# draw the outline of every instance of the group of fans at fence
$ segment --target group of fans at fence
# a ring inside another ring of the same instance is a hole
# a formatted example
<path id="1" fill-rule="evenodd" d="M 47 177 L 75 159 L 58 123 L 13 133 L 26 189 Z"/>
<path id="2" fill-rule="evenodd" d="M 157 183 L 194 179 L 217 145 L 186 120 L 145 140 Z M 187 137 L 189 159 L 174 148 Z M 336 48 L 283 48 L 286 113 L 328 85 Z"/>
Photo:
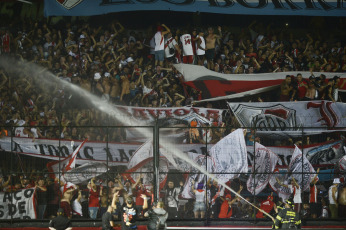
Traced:
<path id="1" fill-rule="evenodd" d="M 23 189 L 34 188 L 36 192 L 37 219 L 53 218 L 61 207 L 66 217 L 74 219 L 89 218 L 94 219 L 101 218 L 106 212 L 115 195 L 116 208 L 111 212 L 115 220 L 123 220 L 122 207 L 130 204 L 133 209 L 133 222 L 137 219 L 142 219 L 147 209 L 151 207 L 155 199 L 152 185 L 144 185 L 141 173 L 135 182 L 118 175 L 105 181 L 98 178 L 91 179 L 88 184 L 75 185 L 69 182 L 61 181 L 33 173 L 30 177 L 21 175 L 17 178 L 9 176 L 6 180 L 1 176 L 1 191 L 13 192 Z M 238 179 L 229 180 L 226 184 L 235 191 L 245 197 L 246 201 L 237 196 L 214 180 L 203 181 L 191 186 L 195 199 L 184 199 L 182 193 L 184 189 L 185 181 L 181 180 L 178 184 L 176 178 L 168 179 L 165 187 L 160 190 L 160 198 L 170 219 L 186 219 L 201 218 L 224 219 L 248 219 L 257 218 L 261 219 L 268 217 L 259 211 L 263 210 L 274 217 L 285 204 L 286 200 L 272 193 L 268 195 L 269 189 L 260 196 L 254 196 L 244 192 L 244 182 Z M 278 183 L 288 188 L 291 192 L 291 199 L 294 211 L 303 218 L 345 218 L 346 200 L 346 182 L 339 178 L 335 178 L 331 186 L 324 191 L 317 187 L 319 168 L 316 175 L 312 180 L 309 191 L 303 191 L 293 177 L 290 182 L 278 180 Z M 259 210 L 254 208 L 249 202 L 257 206 Z M 148 204 L 143 207 L 146 199 Z"/>

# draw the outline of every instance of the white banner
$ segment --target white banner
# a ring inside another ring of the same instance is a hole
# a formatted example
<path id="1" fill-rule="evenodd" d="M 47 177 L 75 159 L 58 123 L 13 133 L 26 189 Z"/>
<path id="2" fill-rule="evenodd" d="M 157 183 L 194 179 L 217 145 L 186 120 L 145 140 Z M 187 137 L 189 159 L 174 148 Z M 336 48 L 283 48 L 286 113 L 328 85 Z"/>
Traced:
<path id="1" fill-rule="evenodd" d="M 291 192 L 290 188 L 283 186 L 277 182 L 277 180 L 278 178 L 280 182 L 281 180 L 284 184 L 288 185 L 288 175 L 287 173 L 281 174 L 277 168 L 274 171 L 274 172 L 270 178 L 269 182 L 270 186 L 278 195 L 282 200 L 285 200 L 289 198 L 291 194 Z"/>
<path id="2" fill-rule="evenodd" d="M 107 172 L 107 167 L 104 163 L 92 162 L 88 162 L 76 168 L 75 168 L 64 174 L 62 178 L 67 182 L 70 182 L 74 184 L 78 184 L 82 183 L 102 174 Z"/>
<path id="3" fill-rule="evenodd" d="M 134 153 L 143 143 L 119 143 L 109 142 L 108 145 L 104 142 L 93 142 L 87 141 L 81 148 L 76 159 L 76 164 L 81 165 L 93 161 L 107 163 L 107 157 L 109 166 L 120 165 L 127 165 L 130 160 L 132 161 L 131 165 L 138 164 L 140 158 L 133 158 Z M 71 141 L 63 140 L 40 139 L 36 139 L 33 143 L 31 138 L 13 138 L 13 151 L 25 155 L 53 160 L 61 160 L 69 156 L 82 141 L 74 141 L 74 146 L 71 148 Z M 337 163 L 342 157 L 346 155 L 344 139 L 335 141 L 305 146 L 303 147 L 304 154 L 313 165 L 324 165 Z M 294 146 L 267 146 L 267 148 L 277 154 L 279 158 L 278 165 L 283 166 L 288 166 L 294 149 Z M 199 154 L 207 154 L 208 150 L 206 144 L 176 144 L 175 147 L 184 153 L 193 152 Z M 184 164 L 177 158 L 166 153 L 164 148 L 159 147 L 161 152 L 174 167 L 184 171 Z M 11 152 L 11 137 L 4 137 L 0 139 L 0 149 Z M 247 146 L 247 152 L 248 164 L 252 165 L 254 158 L 254 146 Z M 214 144 L 208 144 L 208 148 L 212 148 Z M 185 171 L 189 171 L 190 166 L 187 166 Z"/>
<path id="4" fill-rule="evenodd" d="M 186 123 L 196 114 L 210 121 L 222 122 L 222 114 L 224 110 L 218 109 L 209 108 L 189 107 L 174 107 L 168 108 L 162 107 L 158 108 L 148 107 L 142 107 L 120 106 L 114 106 L 119 110 L 131 121 L 134 121 L 126 125 L 131 125 L 138 126 L 138 123 L 145 125 L 151 125 L 157 122 L 160 124 L 162 123 L 166 125 L 173 125 L 178 120 L 186 121 Z"/>
<path id="5" fill-rule="evenodd" d="M 264 146 L 256 142 L 255 145 L 256 152 L 255 153 L 255 165 L 252 166 L 252 173 L 249 178 L 247 182 L 247 188 L 249 192 L 256 195 L 260 193 L 267 185 L 272 174 L 271 174 L 274 170 L 278 161 L 278 156 L 270 150 L 268 149 Z M 254 173 L 256 173 L 255 176 L 254 175 L 253 177 Z"/>
<path id="6" fill-rule="evenodd" d="M 0 198 L 1 202 L 0 207 L 0 219 L 36 219 L 36 214 L 34 202 L 35 191 L 32 187 L 31 189 L 24 189 L 9 193 L 10 192 L 0 192 Z"/>
<path id="7" fill-rule="evenodd" d="M 319 129 L 310 129 L 314 131 L 330 129 L 342 127 L 346 127 L 346 119 L 344 115 L 346 114 L 346 103 L 335 103 L 327 101 L 304 101 L 302 102 L 275 102 L 253 103 L 228 103 L 232 111 L 243 128 L 244 127 L 254 127 L 258 131 L 301 131 L 303 126 L 305 131 L 308 127 L 321 128 Z"/>
<path id="8" fill-rule="evenodd" d="M 190 172 L 189 176 L 185 182 L 182 194 L 182 197 L 188 199 L 194 199 L 195 195 L 192 191 L 191 187 L 193 186 L 193 181 L 195 181 L 194 185 L 196 190 L 199 183 L 204 183 L 204 187 L 206 184 L 207 179 L 206 175 L 200 173 L 200 171 L 194 167 L 182 161 L 182 162 L 177 163 L 179 169 L 185 172 Z M 205 155 L 192 152 L 188 152 L 188 155 L 190 159 L 191 159 L 201 167 L 210 173 L 214 172 L 216 166 L 215 162 L 213 158 Z"/>
<path id="9" fill-rule="evenodd" d="M 309 190 L 310 183 L 312 179 L 316 174 L 315 170 L 314 169 L 306 157 L 302 155 L 302 153 L 300 149 L 296 146 L 291 161 L 289 165 L 289 170 L 292 174 L 292 177 L 294 177 L 298 184 L 302 189 L 302 191 L 306 191 Z"/>
<path id="10" fill-rule="evenodd" d="M 215 162 L 215 166 L 214 173 L 221 173 L 217 175 L 217 179 L 221 182 L 225 183 L 229 180 L 238 177 L 239 173 L 248 173 L 248 168 L 247 153 L 244 136 L 243 129 L 238 129 L 227 136 L 222 139 L 217 143 L 210 149 L 209 153 Z M 234 173 L 232 174 L 222 174 L 224 173 Z"/>

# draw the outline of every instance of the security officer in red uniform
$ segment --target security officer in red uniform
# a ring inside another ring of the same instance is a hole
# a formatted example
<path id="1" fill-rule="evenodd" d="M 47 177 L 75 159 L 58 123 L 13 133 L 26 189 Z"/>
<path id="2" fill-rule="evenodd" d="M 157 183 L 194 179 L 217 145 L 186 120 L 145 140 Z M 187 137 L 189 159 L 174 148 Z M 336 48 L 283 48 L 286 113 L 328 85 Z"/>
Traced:
<path id="1" fill-rule="evenodd" d="M 285 208 L 280 211 L 276 217 L 275 222 L 275 229 L 300 229 L 301 227 L 301 221 L 298 214 L 295 212 L 292 206 L 293 202 L 289 200 L 286 200 L 285 207 Z"/>

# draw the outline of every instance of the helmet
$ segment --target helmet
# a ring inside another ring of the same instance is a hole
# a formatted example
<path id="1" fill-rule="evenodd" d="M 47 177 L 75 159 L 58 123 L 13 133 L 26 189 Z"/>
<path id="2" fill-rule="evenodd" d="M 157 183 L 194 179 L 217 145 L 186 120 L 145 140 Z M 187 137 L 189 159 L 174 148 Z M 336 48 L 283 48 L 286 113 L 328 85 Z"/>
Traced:
<path id="1" fill-rule="evenodd" d="M 288 199 L 284 202 L 291 207 L 292 207 L 293 203 L 291 199 Z"/>

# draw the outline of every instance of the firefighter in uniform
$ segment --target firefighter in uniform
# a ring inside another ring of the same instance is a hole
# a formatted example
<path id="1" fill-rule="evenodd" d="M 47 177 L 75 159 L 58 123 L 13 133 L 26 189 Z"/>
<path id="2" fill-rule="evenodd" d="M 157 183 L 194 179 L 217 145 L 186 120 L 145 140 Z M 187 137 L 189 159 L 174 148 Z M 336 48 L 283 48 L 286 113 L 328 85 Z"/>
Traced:
<path id="1" fill-rule="evenodd" d="M 301 221 L 297 213 L 293 210 L 291 201 L 287 200 L 285 204 L 285 208 L 280 211 L 276 217 L 275 222 L 275 229 L 300 229 L 301 227 Z"/>

